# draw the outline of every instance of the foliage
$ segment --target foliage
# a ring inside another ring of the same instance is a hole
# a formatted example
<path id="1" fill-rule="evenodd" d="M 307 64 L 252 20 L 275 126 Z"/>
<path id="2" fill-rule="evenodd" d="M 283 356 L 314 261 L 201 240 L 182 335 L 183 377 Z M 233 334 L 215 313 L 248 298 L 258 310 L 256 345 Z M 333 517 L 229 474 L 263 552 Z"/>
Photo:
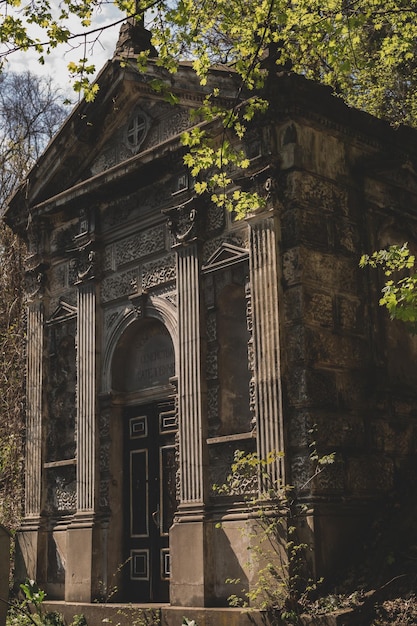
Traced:
<path id="1" fill-rule="evenodd" d="M 268 54 L 281 65 L 291 63 L 294 70 L 331 86 L 351 104 L 389 118 L 395 122 L 415 123 L 417 85 L 416 4 L 407 0 L 301 0 L 289 3 L 284 0 L 167 0 L 114 0 L 113 4 L 120 10 L 120 22 L 125 14 L 140 17 L 146 12 L 153 34 L 152 42 L 159 52 L 158 63 L 172 72 L 176 71 L 180 59 L 192 58 L 193 67 L 202 84 L 206 84 L 208 70 L 213 63 L 232 66 L 240 80 L 237 87 L 253 91 L 263 86 L 266 78 L 266 58 Z M 3 0 L 0 4 L 0 54 L 4 59 L 15 50 L 35 49 L 41 63 L 45 62 L 50 51 L 60 45 L 69 45 L 74 39 L 87 37 L 94 18 L 102 11 L 106 0 L 81 0 L 77 3 L 66 0 L 56 8 L 51 0 L 26 4 L 21 0 Z M 85 54 L 77 63 L 72 62 L 70 70 L 78 77 L 84 76 L 95 69 Z M 89 35 L 97 37 L 100 29 Z"/>
<path id="2" fill-rule="evenodd" d="M 408 243 L 401 245 L 392 245 L 387 248 L 376 251 L 370 255 L 363 255 L 360 261 L 360 267 L 381 268 L 386 278 L 379 304 L 387 309 L 392 319 L 396 319 L 406 323 L 411 332 L 417 333 L 417 274 L 414 255 L 408 250 Z"/>
<path id="3" fill-rule="evenodd" d="M 0 362 L 0 522 L 13 531 L 18 526 L 21 515 L 23 491 L 23 445 L 24 425 L 23 420 L 24 398 L 24 370 L 25 364 L 24 337 L 25 327 L 24 306 L 23 261 L 25 254 L 25 247 L 4 223 L 0 221 L 0 347 L 2 358 Z M 63 119 L 66 110 L 58 103 L 59 92 L 54 86 L 51 80 L 40 78 L 26 72 L 20 75 L 5 73 L 0 75 L 0 212 L 4 211 L 7 197 L 16 187 L 31 167 Z"/>
<path id="4" fill-rule="evenodd" d="M 22 262 L 23 246 L 4 224 L 0 224 L 0 238 L 2 271 L 0 273 L 0 348 L 2 356 L 0 364 L 0 523 L 11 529 L 15 529 L 20 521 L 23 490 L 23 451 L 24 361 L 24 331 L 22 277 Z"/>
<path id="5" fill-rule="evenodd" d="M 131 624 L 131 626 L 161 626 L 160 609 L 144 608 L 138 608 L 132 605 L 130 606 L 125 606 L 117 611 L 117 616 L 122 617 L 124 622 Z M 112 618 L 107 617 L 102 620 L 102 623 L 109 624 L 113 623 Z M 119 626 L 119 620 L 117 619 L 116 626 Z"/>
<path id="6" fill-rule="evenodd" d="M 32 625 L 39 626 L 65 626 L 64 617 L 59 613 L 54 611 L 50 612 L 44 611 L 44 604 L 46 597 L 46 593 L 38 587 L 36 581 L 32 580 L 26 579 L 25 583 L 20 584 L 20 588 L 24 596 L 23 600 L 17 601 L 11 603 L 7 618 L 7 626 L 28 626 Z M 74 616 L 71 626 L 87 626 L 87 622 L 84 616 L 80 614 Z"/>
<path id="7" fill-rule="evenodd" d="M 308 560 L 309 545 L 298 538 L 298 522 L 305 514 L 305 507 L 299 503 L 299 493 L 305 489 L 307 483 L 296 489 L 292 486 L 271 478 L 271 466 L 283 457 L 282 453 L 270 452 L 264 460 L 256 453 L 247 453 L 236 449 L 230 472 L 222 485 L 213 485 L 213 490 L 220 495 L 243 495 L 254 516 L 255 523 L 250 525 L 249 535 L 252 566 L 256 563 L 256 582 L 253 587 L 239 594 L 234 594 L 229 597 L 230 606 L 257 607 L 271 613 L 290 623 L 297 623 L 299 614 L 321 581 L 315 581 L 309 573 Z M 320 456 L 317 452 L 315 442 L 310 443 L 310 460 L 314 465 L 309 483 L 334 462 L 335 454 Z M 240 584 L 240 580 L 228 579 L 228 583 Z"/>
<path id="8" fill-rule="evenodd" d="M 239 217 L 259 206 L 260 198 L 232 186 L 232 168 L 246 168 L 248 163 L 240 144 L 253 116 L 267 107 L 262 90 L 272 80 L 276 70 L 292 68 L 296 72 L 328 85 L 349 104 L 390 120 L 394 124 L 405 123 L 415 125 L 417 106 L 417 5 L 405 0 L 297 0 L 291 3 L 281 0 L 112 0 L 123 22 L 123 11 L 132 19 L 143 20 L 144 14 L 152 33 L 152 44 L 158 53 L 155 63 L 174 75 L 181 60 L 188 59 L 207 94 L 205 102 L 197 113 L 204 121 L 219 120 L 223 129 L 221 137 L 214 140 L 200 131 L 199 135 L 184 133 L 183 142 L 190 148 L 185 160 L 195 177 L 203 173 L 196 185 L 197 194 L 209 192 L 214 203 L 235 210 Z M 92 81 L 96 68 L 87 53 L 87 41 L 94 44 L 105 27 L 92 28 L 92 18 L 99 16 L 107 0 L 64 1 L 56 8 L 51 0 L 25 4 L 20 0 L 1 0 L 0 8 L 0 57 L 5 59 L 15 50 L 36 49 L 40 63 L 45 63 L 48 53 L 58 46 L 71 46 L 77 41 L 84 41 L 82 57 L 77 62 L 71 61 L 67 69 L 73 77 L 75 90 L 84 94 L 87 101 L 94 99 L 99 86 Z M 235 84 L 235 94 L 223 93 L 221 80 L 212 86 L 207 78 L 213 64 L 227 69 Z M 150 51 L 145 49 L 138 57 L 138 69 L 145 68 Z M 176 99 L 168 88 L 167 98 L 175 103 Z"/>

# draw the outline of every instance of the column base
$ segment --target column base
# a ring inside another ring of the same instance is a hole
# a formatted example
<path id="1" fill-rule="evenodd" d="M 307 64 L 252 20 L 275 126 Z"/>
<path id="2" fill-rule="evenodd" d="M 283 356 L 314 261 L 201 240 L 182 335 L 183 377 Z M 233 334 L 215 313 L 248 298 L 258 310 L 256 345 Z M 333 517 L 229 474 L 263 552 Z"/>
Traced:
<path id="1" fill-rule="evenodd" d="M 46 581 L 47 540 L 46 533 L 44 527 L 44 520 L 37 517 L 24 519 L 17 533 L 16 538 L 15 573 L 15 579 L 16 583 L 24 582 L 28 578 L 37 581 L 39 585 L 44 585 Z"/>
<path id="2" fill-rule="evenodd" d="M 65 580 L 65 601 L 70 602 L 91 602 L 94 598 L 97 577 L 94 570 L 96 550 L 96 534 L 95 520 L 93 515 L 89 513 L 76 514 L 72 522 L 67 531 L 67 560 Z"/>
<path id="3" fill-rule="evenodd" d="M 171 579 L 170 586 L 170 604 L 176 606 L 205 606 L 206 596 L 205 571 L 207 567 L 205 549 L 205 524 L 201 521 L 182 523 L 174 523 L 170 530 Z"/>

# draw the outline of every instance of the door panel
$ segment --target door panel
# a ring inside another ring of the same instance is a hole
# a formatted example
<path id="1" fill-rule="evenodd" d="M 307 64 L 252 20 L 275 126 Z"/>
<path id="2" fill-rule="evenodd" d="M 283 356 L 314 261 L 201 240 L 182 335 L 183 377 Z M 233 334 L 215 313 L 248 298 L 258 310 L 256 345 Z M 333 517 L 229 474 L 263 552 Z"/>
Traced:
<path id="1" fill-rule="evenodd" d="M 138 602 L 169 602 L 169 583 L 170 569 L 169 546 L 169 530 L 177 507 L 175 481 L 176 473 L 175 439 L 176 421 L 173 401 L 169 400 L 142 406 L 126 408 L 124 417 L 125 429 L 125 534 L 126 541 L 125 550 L 129 566 L 125 568 L 125 586 L 127 599 Z"/>

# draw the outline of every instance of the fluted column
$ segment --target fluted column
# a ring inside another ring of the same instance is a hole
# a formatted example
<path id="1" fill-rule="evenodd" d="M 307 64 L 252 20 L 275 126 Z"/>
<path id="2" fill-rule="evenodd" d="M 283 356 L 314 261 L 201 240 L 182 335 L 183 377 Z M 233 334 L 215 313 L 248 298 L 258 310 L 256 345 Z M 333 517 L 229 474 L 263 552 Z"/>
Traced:
<path id="1" fill-rule="evenodd" d="M 255 384 L 255 411 L 257 430 L 258 453 L 261 458 L 266 458 L 269 452 L 284 452 L 284 443 L 281 378 L 280 356 L 279 295 L 278 291 L 279 279 L 277 257 L 277 236 L 274 216 L 262 217 L 250 221 L 250 277 L 252 292 Z M 271 479 L 285 482 L 283 458 L 279 458 L 270 468 Z"/>
<path id="2" fill-rule="evenodd" d="M 179 362 L 178 395 L 180 423 L 180 462 L 181 478 L 180 491 L 181 503 L 196 503 L 204 501 L 203 476 L 203 411 L 201 373 L 200 300 L 199 279 L 199 266 L 197 244 L 194 243 L 186 247 L 179 248 L 177 256 L 177 276 L 179 327 Z"/>
<path id="3" fill-rule="evenodd" d="M 96 302 L 97 254 L 95 250 L 93 213 L 80 211 L 80 233 L 75 239 L 76 247 L 73 251 L 77 254 L 73 259 L 73 270 L 76 278 L 78 315 L 77 322 L 77 447 L 76 457 L 77 510 L 72 522 L 68 529 L 66 574 L 65 581 L 65 600 L 69 602 L 91 602 L 97 591 L 96 586 L 100 576 L 102 561 L 99 539 L 100 528 L 96 521 L 95 513 L 97 496 L 96 460 L 96 368 Z"/>
<path id="4" fill-rule="evenodd" d="M 210 554 L 211 548 L 211 535 L 204 514 L 204 508 L 206 479 L 204 473 L 206 450 L 205 382 L 203 374 L 201 325 L 202 312 L 200 295 L 199 258 L 198 240 L 200 228 L 199 211 L 195 197 L 184 203 L 167 211 L 173 244 L 177 254 L 177 294 L 179 343 L 178 394 L 179 444 L 179 458 L 180 472 L 179 489 L 180 501 L 178 513 L 170 530 L 171 579 L 170 586 L 170 601 L 172 605 L 185 606 L 205 606 L 210 593 L 213 565 Z M 191 551 L 192 559 L 183 558 Z"/>
<path id="5" fill-rule="evenodd" d="M 95 285 L 92 281 L 85 283 L 80 283 L 78 289 L 78 322 L 77 351 L 77 512 L 83 512 L 94 511 L 95 505 L 95 485 L 96 481 L 95 470 L 96 405 L 96 304 Z"/>
<path id="6" fill-rule="evenodd" d="M 42 392 L 43 370 L 43 326 L 44 318 L 42 301 L 29 302 L 27 313 L 27 398 L 26 421 L 26 451 L 25 518 L 39 518 L 41 507 L 42 463 Z"/>

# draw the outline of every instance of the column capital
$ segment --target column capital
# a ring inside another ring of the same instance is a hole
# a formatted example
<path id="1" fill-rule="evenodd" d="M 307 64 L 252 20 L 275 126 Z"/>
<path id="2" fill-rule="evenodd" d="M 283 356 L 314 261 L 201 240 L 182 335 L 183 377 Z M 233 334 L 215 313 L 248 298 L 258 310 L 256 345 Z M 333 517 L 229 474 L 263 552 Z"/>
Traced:
<path id="1" fill-rule="evenodd" d="M 29 256 L 24 260 L 25 276 L 25 285 L 26 299 L 27 303 L 30 303 L 42 300 L 44 298 L 46 291 L 48 265 L 40 255 L 36 253 Z"/>
<path id="2" fill-rule="evenodd" d="M 79 286 L 94 280 L 98 277 L 99 265 L 98 263 L 99 257 L 96 244 L 94 238 L 86 237 L 83 235 L 76 236 L 75 244 L 80 244 L 68 251 L 72 254 L 70 265 L 72 272 L 73 284 Z"/>
<path id="3" fill-rule="evenodd" d="M 194 196 L 182 203 L 163 211 L 168 218 L 168 227 L 173 238 L 172 248 L 186 245 L 197 241 L 202 235 L 201 221 L 202 211 L 202 200 Z"/>

